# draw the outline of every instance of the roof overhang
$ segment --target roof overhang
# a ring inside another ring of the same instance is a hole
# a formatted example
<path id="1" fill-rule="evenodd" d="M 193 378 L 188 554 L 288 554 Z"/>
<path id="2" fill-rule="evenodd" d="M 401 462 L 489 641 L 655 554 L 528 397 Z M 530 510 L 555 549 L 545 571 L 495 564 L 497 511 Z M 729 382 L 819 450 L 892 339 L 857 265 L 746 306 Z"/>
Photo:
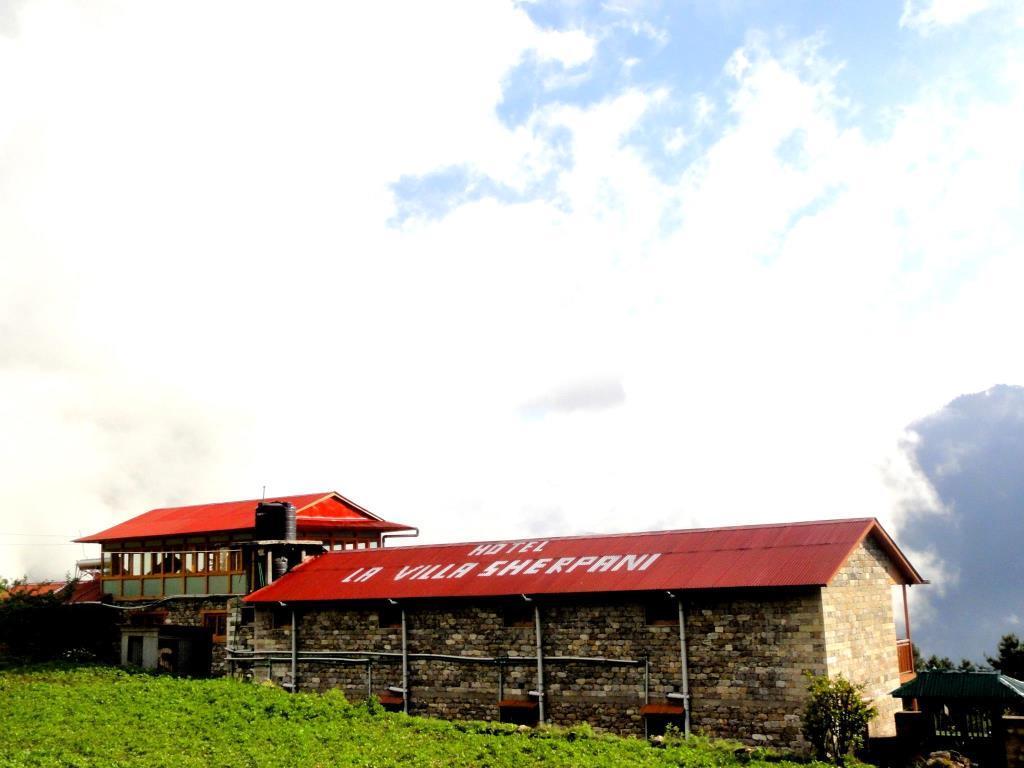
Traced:
<path id="1" fill-rule="evenodd" d="M 104 543 L 143 539 L 239 533 L 252 529 L 255 524 L 255 510 L 260 500 L 239 501 L 154 509 L 99 532 L 74 540 L 80 543 Z M 276 497 L 274 501 L 286 501 L 293 504 L 297 511 L 297 528 L 300 533 L 312 531 L 334 532 L 343 530 L 385 532 L 415 530 L 411 526 L 382 519 L 335 491 L 316 494 Z"/>

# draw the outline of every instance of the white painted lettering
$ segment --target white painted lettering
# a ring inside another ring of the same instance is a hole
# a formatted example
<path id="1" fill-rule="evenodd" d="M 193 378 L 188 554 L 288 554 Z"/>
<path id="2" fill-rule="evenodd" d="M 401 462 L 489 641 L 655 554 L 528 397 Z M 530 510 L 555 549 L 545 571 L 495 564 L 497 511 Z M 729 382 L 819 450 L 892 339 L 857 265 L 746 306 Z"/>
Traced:
<path id="1" fill-rule="evenodd" d="M 498 553 L 502 552 L 506 545 L 507 544 L 501 543 L 492 545 L 487 548 L 483 554 L 488 555 L 498 554 Z"/>
<path id="2" fill-rule="evenodd" d="M 445 574 L 455 566 L 451 563 L 446 565 L 430 577 L 432 579 L 441 579 L 446 578 Z"/>
<path id="3" fill-rule="evenodd" d="M 478 556 L 486 553 L 488 546 L 482 544 L 477 546 L 468 553 L 470 557 Z"/>
<path id="4" fill-rule="evenodd" d="M 534 552 L 540 552 L 547 543 L 550 543 L 546 540 L 539 542 L 535 548 L 534 546 Z"/>
<path id="5" fill-rule="evenodd" d="M 420 565 L 418 566 L 404 566 L 400 568 L 394 578 L 395 581 L 399 581 L 407 577 L 413 577 L 425 567 Z"/>
<path id="6" fill-rule="evenodd" d="M 524 571 L 525 574 L 534 574 L 541 571 L 551 563 L 551 558 L 541 558 L 533 562 L 531 566 Z"/>
<path id="7" fill-rule="evenodd" d="M 355 576 L 364 570 L 363 568 L 358 568 L 342 580 L 342 584 L 343 583 L 351 582 Z"/>
<path id="8" fill-rule="evenodd" d="M 414 577 L 417 580 L 425 580 L 429 578 L 430 574 L 436 571 L 441 566 L 437 564 L 427 566 L 419 573 Z"/>
<path id="9" fill-rule="evenodd" d="M 365 582 L 369 580 L 383 569 L 380 567 L 373 567 L 368 569 L 355 580 L 355 582 Z"/>
<path id="10" fill-rule="evenodd" d="M 646 561 L 640 568 L 640 570 L 647 570 L 650 566 L 656 560 L 660 557 L 660 553 L 654 553 L 649 555 Z"/>
<path id="11" fill-rule="evenodd" d="M 559 559 L 545 572 L 548 574 L 562 572 L 563 568 L 567 566 L 573 562 L 574 558 L 570 557 L 564 557 Z"/>
<path id="12" fill-rule="evenodd" d="M 459 566 L 448 578 L 461 578 L 470 572 L 478 566 L 478 563 L 474 562 L 470 562 Z"/>
<path id="13" fill-rule="evenodd" d="M 519 551 L 521 553 L 525 553 L 533 549 L 537 542 L 533 541 L 530 541 L 523 543 Z"/>
<path id="14" fill-rule="evenodd" d="M 488 577 L 494 575 L 499 570 L 501 566 L 505 565 L 508 561 L 503 560 L 499 560 L 491 563 L 482 571 L 477 575 L 480 577 Z"/>
<path id="15" fill-rule="evenodd" d="M 595 562 L 597 558 L 594 556 L 584 556 L 577 559 L 567 570 L 569 574 L 577 568 L 589 565 Z"/>
<path id="16" fill-rule="evenodd" d="M 596 572 L 606 572 L 620 559 L 620 555 L 601 556 L 595 564 L 591 566 L 587 571 L 591 573 Z"/>
<path id="17" fill-rule="evenodd" d="M 516 575 L 528 566 L 533 561 L 529 559 L 522 561 L 514 560 L 508 563 L 498 574 L 499 576 L 510 575 L 508 574 Z"/>
<path id="18" fill-rule="evenodd" d="M 634 571 L 643 561 L 646 556 L 631 554 L 622 557 L 619 561 L 612 569 L 614 571 L 618 571 L 625 566 L 628 571 Z"/>

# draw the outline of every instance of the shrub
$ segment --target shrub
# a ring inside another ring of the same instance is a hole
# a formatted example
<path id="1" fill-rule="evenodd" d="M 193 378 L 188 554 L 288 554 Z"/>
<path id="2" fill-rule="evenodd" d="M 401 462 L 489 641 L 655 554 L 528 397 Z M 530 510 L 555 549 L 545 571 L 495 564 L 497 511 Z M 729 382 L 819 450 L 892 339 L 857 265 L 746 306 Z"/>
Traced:
<path id="1" fill-rule="evenodd" d="M 864 684 L 853 684 L 841 676 L 831 679 L 826 675 L 816 676 L 808 674 L 808 688 L 810 695 L 803 714 L 803 733 L 813 747 L 817 758 L 839 765 L 845 765 L 845 758 L 854 749 L 861 745 L 868 723 L 878 712 L 862 698 Z"/>

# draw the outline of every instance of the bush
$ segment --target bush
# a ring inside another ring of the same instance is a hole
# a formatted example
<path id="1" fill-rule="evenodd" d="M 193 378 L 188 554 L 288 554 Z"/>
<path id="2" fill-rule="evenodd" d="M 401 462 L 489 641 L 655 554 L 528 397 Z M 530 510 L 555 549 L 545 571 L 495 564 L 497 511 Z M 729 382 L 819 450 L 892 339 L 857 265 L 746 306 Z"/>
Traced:
<path id="1" fill-rule="evenodd" d="M 38 595 L 22 592 L 0 596 L 0 656 L 20 661 L 67 660 L 81 661 L 104 660 L 116 660 L 118 633 L 116 611 L 107 606 L 84 604 L 68 604 L 52 594 Z"/>
<path id="2" fill-rule="evenodd" d="M 836 765 L 845 765 L 845 758 L 854 749 L 860 746 L 869 721 L 877 714 L 875 708 L 864 702 L 862 696 L 864 688 L 862 684 L 853 684 L 841 676 L 831 679 L 827 675 L 817 676 L 809 675 L 808 689 L 810 696 L 803 714 L 803 733 L 813 747 L 817 758 L 831 762 Z"/>

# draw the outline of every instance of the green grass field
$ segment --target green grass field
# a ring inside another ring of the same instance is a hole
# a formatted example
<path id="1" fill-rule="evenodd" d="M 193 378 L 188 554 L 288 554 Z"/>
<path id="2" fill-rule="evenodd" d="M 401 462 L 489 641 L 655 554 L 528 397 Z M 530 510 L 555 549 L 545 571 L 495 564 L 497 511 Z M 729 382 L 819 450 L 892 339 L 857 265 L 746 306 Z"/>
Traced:
<path id="1" fill-rule="evenodd" d="M 776 766 L 797 765 L 759 752 L 742 761 L 734 755 L 735 744 L 696 739 L 662 748 L 654 748 L 642 740 L 593 735 L 588 729 L 517 732 L 514 726 L 486 723 L 456 723 L 380 712 L 364 704 L 350 704 L 339 693 L 291 695 L 277 688 L 225 679 L 184 680 L 100 667 L 39 667 L 0 671 L 0 766 L 199 768 L 229 766 L 491 766 L 495 768 L 542 766 Z"/>

